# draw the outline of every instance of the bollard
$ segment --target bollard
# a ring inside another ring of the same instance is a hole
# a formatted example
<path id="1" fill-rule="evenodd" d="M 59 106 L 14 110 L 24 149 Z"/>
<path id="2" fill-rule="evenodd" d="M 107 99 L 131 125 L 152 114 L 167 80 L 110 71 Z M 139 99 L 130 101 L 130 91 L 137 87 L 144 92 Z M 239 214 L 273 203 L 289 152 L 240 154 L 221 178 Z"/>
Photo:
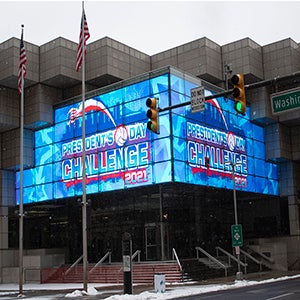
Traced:
<path id="1" fill-rule="evenodd" d="M 132 241 L 131 236 L 129 233 L 125 232 L 122 237 L 122 244 L 123 264 L 123 280 L 124 294 L 132 294 Z"/>

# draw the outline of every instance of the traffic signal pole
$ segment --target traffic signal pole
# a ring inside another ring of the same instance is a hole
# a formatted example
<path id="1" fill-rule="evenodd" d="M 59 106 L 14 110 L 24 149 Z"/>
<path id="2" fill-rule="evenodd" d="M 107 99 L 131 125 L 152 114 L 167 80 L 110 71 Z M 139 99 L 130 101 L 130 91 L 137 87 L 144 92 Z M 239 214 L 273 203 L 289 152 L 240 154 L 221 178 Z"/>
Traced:
<path id="1" fill-rule="evenodd" d="M 208 100 L 215 98 L 216 98 L 229 95 L 230 94 L 232 94 L 233 90 L 234 89 L 232 89 L 222 92 L 211 95 L 205 96 L 205 101 Z M 191 103 L 191 101 L 187 101 L 185 102 L 171 106 L 163 108 L 158 108 L 159 112 L 161 112 L 177 108 L 192 104 Z"/>
<path id="2" fill-rule="evenodd" d="M 296 72 L 291 74 L 283 76 L 278 76 L 272 79 L 265 80 L 250 84 L 244 86 L 246 91 L 247 90 L 248 90 L 265 86 L 272 85 L 273 85 L 283 80 L 294 79 L 292 78 L 300 77 L 300 72 Z M 205 97 L 205 101 L 211 99 L 225 96 L 232 95 L 234 89 L 230 89 L 228 90 L 211 95 L 209 95 Z M 185 106 L 191 104 L 191 101 L 186 101 L 186 102 L 163 108 L 159 108 L 158 111 L 161 112 L 170 110 Z"/>

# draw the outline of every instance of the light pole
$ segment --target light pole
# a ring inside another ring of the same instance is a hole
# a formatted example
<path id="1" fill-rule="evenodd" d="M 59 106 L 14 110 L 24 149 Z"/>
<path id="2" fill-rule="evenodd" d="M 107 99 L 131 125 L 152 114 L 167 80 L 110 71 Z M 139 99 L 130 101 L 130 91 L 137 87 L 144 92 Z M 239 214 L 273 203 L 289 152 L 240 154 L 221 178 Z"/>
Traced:
<path id="1" fill-rule="evenodd" d="M 233 191 L 234 208 L 235 224 L 236 225 L 238 225 L 238 221 L 237 206 L 236 190 L 235 177 L 235 166 L 241 165 L 239 164 L 241 163 L 226 162 L 226 163 L 231 165 L 232 169 L 232 173 Z M 241 280 L 243 276 L 243 273 L 241 272 L 240 255 L 240 250 L 239 246 L 236 246 L 235 249 L 238 261 L 238 271 L 236 275 L 236 279 L 239 280 Z"/>
<path id="2" fill-rule="evenodd" d="M 162 187 L 163 186 L 159 185 L 160 197 L 159 202 L 160 200 L 160 229 L 161 247 L 161 260 L 164 261 L 165 259 L 165 252 L 164 237 L 163 214 L 163 202 L 162 204 L 163 198 Z"/>

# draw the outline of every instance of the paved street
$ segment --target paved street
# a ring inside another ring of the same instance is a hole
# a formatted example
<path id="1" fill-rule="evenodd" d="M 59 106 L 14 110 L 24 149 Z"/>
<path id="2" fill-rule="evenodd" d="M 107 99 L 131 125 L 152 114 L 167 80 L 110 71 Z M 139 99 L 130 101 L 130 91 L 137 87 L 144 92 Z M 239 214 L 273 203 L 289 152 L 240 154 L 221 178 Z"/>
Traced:
<path id="1" fill-rule="evenodd" d="M 235 289 L 224 290 L 216 292 L 209 293 L 201 295 L 197 295 L 185 297 L 179 297 L 174 299 L 187 300 L 199 300 L 203 299 L 218 300 L 241 300 L 239 299 L 248 300 L 274 300 L 272 299 L 293 300 L 300 299 L 300 278 L 296 279 L 293 279 L 281 281 L 273 283 L 269 283 L 247 287 Z"/>
<path id="2" fill-rule="evenodd" d="M 228 299 L 233 300 L 237 299 L 250 300 L 267 300 L 278 299 L 289 300 L 300 299 L 300 277 L 296 276 L 297 272 L 266 272 L 262 273 L 249 274 L 244 276 L 245 280 L 237 282 L 235 276 L 218 278 L 199 282 L 178 284 L 171 286 L 167 285 L 165 293 L 154 293 L 154 286 L 133 286 L 133 295 L 126 295 L 126 299 L 131 299 L 135 300 L 142 299 L 179 299 L 183 300 L 206 299 L 224 300 Z M 57 289 L 55 289 L 55 285 L 48 289 L 46 285 L 24 285 L 24 296 L 28 299 L 50 300 L 66 298 L 67 293 L 71 298 L 84 299 L 105 299 L 113 295 L 116 300 L 125 298 L 122 285 L 113 286 L 89 284 L 89 288 L 95 292 L 95 294 L 91 293 L 90 295 L 82 296 L 79 290 L 82 290 L 82 285 L 72 285 L 65 284 L 63 285 L 56 285 Z M 18 299 L 18 285 L 15 285 L 15 289 L 4 289 L 5 285 L 0 285 L 0 299 L 5 300 Z M 276 281 L 277 277 L 281 281 Z M 78 295 L 75 294 L 78 290 Z"/>

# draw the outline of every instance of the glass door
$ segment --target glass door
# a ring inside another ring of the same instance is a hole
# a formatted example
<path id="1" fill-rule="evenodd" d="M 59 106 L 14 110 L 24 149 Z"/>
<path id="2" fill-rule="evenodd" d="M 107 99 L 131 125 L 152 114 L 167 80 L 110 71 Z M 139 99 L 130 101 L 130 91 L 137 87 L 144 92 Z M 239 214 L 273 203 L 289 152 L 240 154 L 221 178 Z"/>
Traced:
<path id="1" fill-rule="evenodd" d="M 159 233 L 157 229 L 157 227 L 155 223 L 150 223 L 152 224 L 146 224 L 145 229 L 145 242 L 146 256 L 146 260 L 158 260 L 158 255 L 159 245 L 158 243 Z"/>
<path id="2" fill-rule="evenodd" d="M 161 230 L 160 223 L 149 223 L 145 225 L 145 244 L 146 256 L 146 260 L 164 260 L 169 258 L 169 243 L 168 228 L 167 224 L 164 223 L 162 228 L 163 232 L 163 241 L 161 238 Z M 162 242 L 164 247 L 163 254 L 162 252 Z"/>

